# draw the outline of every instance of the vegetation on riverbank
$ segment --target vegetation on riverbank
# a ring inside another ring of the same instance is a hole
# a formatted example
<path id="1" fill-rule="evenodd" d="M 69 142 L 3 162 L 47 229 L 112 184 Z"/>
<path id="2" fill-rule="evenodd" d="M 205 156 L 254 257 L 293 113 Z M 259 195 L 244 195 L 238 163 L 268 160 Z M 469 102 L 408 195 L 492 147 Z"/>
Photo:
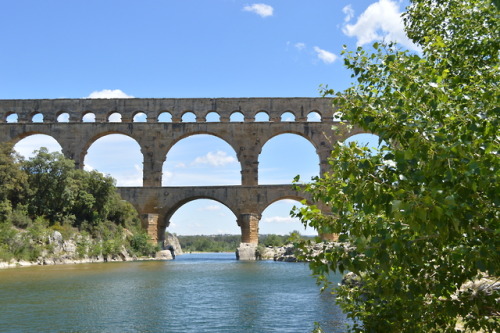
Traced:
<path id="1" fill-rule="evenodd" d="M 10 144 L 0 144 L 0 234 L 0 261 L 20 260 L 35 261 L 41 256 L 50 256 L 54 249 L 51 239 L 57 230 L 64 240 L 73 240 L 76 244 L 78 257 L 109 256 L 117 255 L 124 251 L 139 256 L 150 255 L 156 251 L 156 247 L 148 242 L 149 236 L 140 228 L 140 221 L 134 208 L 120 197 L 116 190 L 113 179 L 95 171 L 76 170 L 73 161 L 58 153 L 50 153 L 42 147 L 33 158 L 25 160 L 15 153 Z"/>
<path id="2" fill-rule="evenodd" d="M 176 235 L 184 252 L 234 252 L 241 242 L 241 235 L 200 235 L 186 236 Z M 263 247 L 272 246 L 278 247 L 300 239 L 307 239 L 312 238 L 307 236 L 301 236 L 298 231 L 293 231 L 287 235 L 265 234 L 259 235 L 259 245 Z"/>

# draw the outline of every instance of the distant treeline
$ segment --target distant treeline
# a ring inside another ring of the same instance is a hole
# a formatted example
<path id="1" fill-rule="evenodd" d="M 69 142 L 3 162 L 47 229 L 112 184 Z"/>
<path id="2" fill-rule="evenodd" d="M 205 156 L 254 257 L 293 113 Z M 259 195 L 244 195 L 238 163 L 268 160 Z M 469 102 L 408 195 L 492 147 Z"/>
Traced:
<path id="1" fill-rule="evenodd" d="M 233 252 L 239 245 L 241 241 L 241 235 L 200 235 L 188 236 L 176 235 L 184 252 Z M 282 246 L 288 243 L 293 242 L 301 238 L 311 238 L 311 236 L 301 236 L 297 230 L 287 235 L 281 235 L 271 234 L 259 235 L 259 245 L 264 246 Z"/>

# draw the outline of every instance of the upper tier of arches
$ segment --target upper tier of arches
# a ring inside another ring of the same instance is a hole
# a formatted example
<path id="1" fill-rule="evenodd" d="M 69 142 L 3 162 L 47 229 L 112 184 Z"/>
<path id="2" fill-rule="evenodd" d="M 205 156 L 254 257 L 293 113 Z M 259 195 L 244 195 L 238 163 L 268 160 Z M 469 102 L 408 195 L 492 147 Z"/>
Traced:
<path id="1" fill-rule="evenodd" d="M 180 99 L 53 99 L 31 100 L 0 100 L 0 122 L 35 123 L 40 122 L 45 123 L 68 122 L 74 123 L 87 122 L 96 122 L 100 123 L 113 122 L 142 122 L 155 123 L 170 122 L 174 123 L 189 122 L 203 123 L 208 122 L 310 122 L 314 121 L 327 122 L 334 122 L 334 110 L 332 106 L 332 99 L 328 98 L 216 98 Z"/>

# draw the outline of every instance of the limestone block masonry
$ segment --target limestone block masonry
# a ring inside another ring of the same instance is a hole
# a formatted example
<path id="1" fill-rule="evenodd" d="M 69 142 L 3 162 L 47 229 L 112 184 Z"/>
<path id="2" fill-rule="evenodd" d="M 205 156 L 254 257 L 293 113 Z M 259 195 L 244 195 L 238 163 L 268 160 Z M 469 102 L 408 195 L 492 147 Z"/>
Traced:
<path id="1" fill-rule="evenodd" d="M 98 139 L 109 134 L 121 134 L 131 137 L 140 145 L 143 156 L 143 187 L 122 187 L 118 189 L 123 198 L 135 206 L 142 218 L 144 227 L 155 241 L 163 241 L 170 218 L 180 206 L 192 200 L 202 198 L 213 199 L 227 206 L 235 215 L 242 232 L 242 244 L 257 244 L 260 216 L 266 207 L 276 201 L 283 199 L 308 200 L 304 193 L 295 191 L 290 184 L 276 185 L 258 185 L 258 158 L 265 143 L 275 136 L 287 133 L 297 134 L 305 138 L 314 146 L 319 157 L 320 175 L 329 169 L 327 160 L 330 155 L 332 144 L 364 131 L 334 121 L 334 110 L 331 99 L 323 98 L 210 98 L 176 99 L 170 98 L 134 99 L 52 99 L 30 100 L 0 100 L 0 142 L 16 142 L 31 135 L 44 134 L 51 136 L 61 145 L 63 155 L 74 160 L 77 168 L 83 168 L 85 156 L 90 146 Z M 206 186 L 176 187 L 162 186 L 162 168 L 168 152 L 180 140 L 195 134 L 206 134 L 213 135 L 227 142 L 234 150 L 241 166 L 241 185 L 231 186 Z M 110 122 L 110 115 L 118 113 L 122 122 Z M 194 114 L 195 122 L 182 121 L 188 113 Z M 145 115 L 146 122 L 134 122 L 138 114 Z M 266 116 L 268 121 L 255 121 L 257 113 Z M 215 122 L 206 120 L 209 114 L 220 120 Z M 237 114 L 244 121 L 232 121 Z"/>

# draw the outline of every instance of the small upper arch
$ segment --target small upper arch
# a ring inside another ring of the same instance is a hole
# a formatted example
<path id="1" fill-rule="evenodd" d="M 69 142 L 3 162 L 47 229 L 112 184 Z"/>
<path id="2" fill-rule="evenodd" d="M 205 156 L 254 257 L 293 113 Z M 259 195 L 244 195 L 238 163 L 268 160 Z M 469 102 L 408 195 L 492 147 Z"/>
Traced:
<path id="1" fill-rule="evenodd" d="M 307 116 L 307 121 L 310 122 L 321 122 L 322 120 L 322 115 L 319 111 L 315 110 L 309 112 Z"/>
<path id="2" fill-rule="evenodd" d="M 281 122 L 295 122 L 296 120 L 295 114 L 291 111 L 286 111 L 281 114 Z"/>
<path id="3" fill-rule="evenodd" d="M 205 119 L 205 121 L 208 122 L 221 122 L 220 114 L 214 111 L 210 111 L 206 114 Z"/>
<path id="4" fill-rule="evenodd" d="M 31 114 L 31 122 L 34 123 L 43 123 L 44 121 L 44 115 L 40 112 L 36 111 Z"/>
<path id="5" fill-rule="evenodd" d="M 132 116 L 133 122 L 147 122 L 147 120 L 148 118 L 146 113 L 142 111 L 135 111 Z"/>
<path id="6" fill-rule="evenodd" d="M 5 117 L 4 121 L 8 123 L 17 123 L 18 121 L 18 114 L 14 112 L 8 112 Z"/>
<path id="7" fill-rule="evenodd" d="M 240 111 L 235 111 L 231 113 L 230 118 L 230 122 L 244 122 L 245 120 L 244 114 Z"/>
<path id="8" fill-rule="evenodd" d="M 167 111 L 160 111 L 157 117 L 157 121 L 160 122 L 172 122 L 172 116 L 171 112 Z"/>
<path id="9" fill-rule="evenodd" d="M 96 117 L 94 113 L 90 111 L 88 111 L 83 113 L 81 118 L 81 122 L 96 122 Z"/>
<path id="10" fill-rule="evenodd" d="M 56 115 L 56 121 L 59 122 L 69 122 L 70 120 L 70 114 L 68 112 L 64 111 L 59 111 Z"/>
<path id="11" fill-rule="evenodd" d="M 122 122 L 122 116 L 119 112 L 115 111 L 111 111 L 107 116 L 107 122 Z"/>
<path id="12" fill-rule="evenodd" d="M 255 115 L 255 122 L 268 122 L 270 121 L 270 117 L 268 112 L 263 110 L 259 110 Z"/>

